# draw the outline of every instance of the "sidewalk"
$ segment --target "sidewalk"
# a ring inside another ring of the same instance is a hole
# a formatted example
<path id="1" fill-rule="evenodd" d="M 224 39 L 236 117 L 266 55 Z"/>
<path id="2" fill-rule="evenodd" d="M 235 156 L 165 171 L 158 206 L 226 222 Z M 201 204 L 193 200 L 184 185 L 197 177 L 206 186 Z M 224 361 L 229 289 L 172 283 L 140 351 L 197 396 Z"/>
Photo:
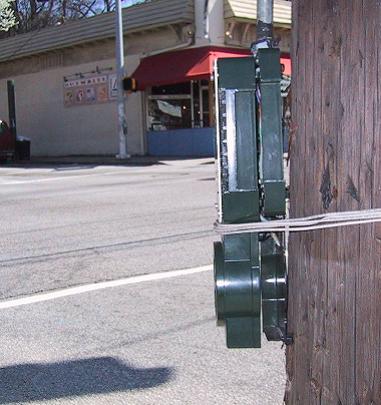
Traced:
<path id="1" fill-rule="evenodd" d="M 127 159 L 118 159 L 114 156 L 90 155 L 85 155 L 83 156 L 65 156 L 43 157 L 32 157 L 31 160 L 26 160 L 0 163 L 0 167 L 36 167 L 56 165 L 90 165 L 94 166 L 105 165 L 135 166 L 146 166 L 164 164 L 163 161 L 174 160 L 179 160 L 180 158 L 159 157 L 145 156 L 133 156 Z"/>

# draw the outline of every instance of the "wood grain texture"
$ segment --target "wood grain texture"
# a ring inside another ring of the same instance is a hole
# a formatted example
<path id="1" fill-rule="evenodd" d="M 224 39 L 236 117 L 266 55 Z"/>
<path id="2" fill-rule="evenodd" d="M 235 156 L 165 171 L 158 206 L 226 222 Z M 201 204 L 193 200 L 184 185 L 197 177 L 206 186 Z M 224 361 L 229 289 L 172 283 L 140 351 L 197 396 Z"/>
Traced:
<path id="1" fill-rule="evenodd" d="M 293 125 L 296 129 L 291 156 L 291 217 L 297 217 L 320 213 L 381 207 L 381 134 L 381 2 L 377 0 L 293 0 Z M 342 229 L 310 232 L 291 236 L 289 248 L 289 331 L 294 337 L 295 343 L 287 349 L 287 371 L 288 379 L 285 398 L 286 404 L 343 404 L 381 404 L 381 226 L 365 225 Z"/>

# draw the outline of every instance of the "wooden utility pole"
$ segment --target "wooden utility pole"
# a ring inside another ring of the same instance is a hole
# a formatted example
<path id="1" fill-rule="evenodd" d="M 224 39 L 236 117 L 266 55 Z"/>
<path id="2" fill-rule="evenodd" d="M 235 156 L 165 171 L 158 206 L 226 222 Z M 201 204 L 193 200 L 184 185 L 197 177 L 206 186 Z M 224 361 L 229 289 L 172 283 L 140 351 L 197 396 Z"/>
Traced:
<path id="1" fill-rule="evenodd" d="M 381 208 L 381 0 L 293 0 L 293 125 L 296 129 L 291 148 L 291 218 L 327 212 Z M 381 226 L 365 225 L 291 235 L 289 249 L 289 331 L 294 337 L 294 344 L 287 349 L 287 364 L 288 382 L 286 392 L 286 403 L 291 405 L 332 404 L 338 405 L 381 404 Z"/>

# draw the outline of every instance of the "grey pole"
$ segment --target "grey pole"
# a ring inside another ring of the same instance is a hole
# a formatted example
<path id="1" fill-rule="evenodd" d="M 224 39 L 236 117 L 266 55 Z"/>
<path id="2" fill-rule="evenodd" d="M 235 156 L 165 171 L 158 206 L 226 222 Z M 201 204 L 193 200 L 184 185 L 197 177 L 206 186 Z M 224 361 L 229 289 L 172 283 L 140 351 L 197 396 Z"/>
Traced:
<path id="1" fill-rule="evenodd" d="M 273 35 L 273 0 L 257 0 L 257 27 L 256 29 L 257 37 L 256 42 L 266 39 L 272 39 Z"/>
<path id="2" fill-rule="evenodd" d="M 7 80 L 8 105 L 9 117 L 9 124 L 12 135 L 16 141 L 17 136 L 16 115 L 15 94 L 14 81 L 12 80 Z"/>
<path id="3" fill-rule="evenodd" d="M 125 72 L 124 65 L 124 49 L 123 36 L 122 13 L 121 0 L 116 0 L 115 5 L 116 27 L 116 64 L 117 86 L 117 101 L 118 123 L 119 152 L 116 157 L 119 159 L 125 159 L 130 156 L 127 153 L 127 125 L 125 111 L 125 98 L 123 88 L 123 80 Z"/>

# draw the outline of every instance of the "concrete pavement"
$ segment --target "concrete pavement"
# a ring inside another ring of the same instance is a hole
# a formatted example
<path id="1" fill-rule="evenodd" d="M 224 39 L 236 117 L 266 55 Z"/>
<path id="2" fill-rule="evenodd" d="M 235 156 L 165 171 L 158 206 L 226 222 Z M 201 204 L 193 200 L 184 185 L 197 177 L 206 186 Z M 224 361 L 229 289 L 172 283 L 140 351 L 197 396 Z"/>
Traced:
<path id="1" fill-rule="evenodd" d="M 87 404 L 241 404 L 275 405 L 282 403 L 285 359 L 281 344 L 265 342 L 262 350 L 226 350 L 223 329 L 215 327 L 212 271 L 206 271 L 163 279 L 145 279 L 137 283 L 117 286 L 0 310 L 2 353 L 0 364 L 0 403 Z M 58 165 L 30 168 L 0 168 L 0 219 L 1 229 L 0 292 L 2 301 L 62 290 L 70 287 L 128 278 L 141 275 L 209 265 L 212 261 L 213 223 L 216 215 L 214 205 L 215 198 L 214 167 L 211 160 L 164 161 L 150 166 L 72 166 Z"/>

